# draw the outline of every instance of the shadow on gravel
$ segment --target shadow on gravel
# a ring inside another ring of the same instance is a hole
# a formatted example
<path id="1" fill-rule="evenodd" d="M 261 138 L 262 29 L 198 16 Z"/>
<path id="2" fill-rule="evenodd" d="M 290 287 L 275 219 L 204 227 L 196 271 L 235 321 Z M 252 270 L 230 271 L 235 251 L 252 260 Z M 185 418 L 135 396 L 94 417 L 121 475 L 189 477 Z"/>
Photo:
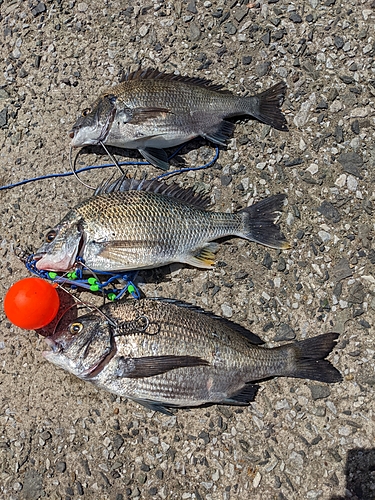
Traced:
<path id="1" fill-rule="evenodd" d="M 334 496 L 329 500 L 375 500 L 375 448 L 363 449 L 365 448 L 356 448 L 348 451 L 345 473 L 346 475 L 346 491 L 344 496 Z"/>

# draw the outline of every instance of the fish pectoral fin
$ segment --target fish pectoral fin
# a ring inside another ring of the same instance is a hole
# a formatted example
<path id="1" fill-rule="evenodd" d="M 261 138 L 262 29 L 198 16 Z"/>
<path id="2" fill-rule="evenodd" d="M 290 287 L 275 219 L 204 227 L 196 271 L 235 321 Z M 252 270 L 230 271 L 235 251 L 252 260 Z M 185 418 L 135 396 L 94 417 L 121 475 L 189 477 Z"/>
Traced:
<path id="1" fill-rule="evenodd" d="M 164 118 L 168 114 L 173 114 L 170 108 L 156 107 L 139 107 L 132 109 L 132 117 L 130 121 L 132 125 L 136 124 L 138 125 L 148 120 L 153 119 Z"/>
<path id="2" fill-rule="evenodd" d="M 215 254 L 219 248 L 219 244 L 212 242 L 194 252 L 194 253 L 186 257 L 185 262 L 193 266 L 206 269 L 210 269 L 214 266 L 215 260 Z"/>
<path id="3" fill-rule="evenodd" d="M 214 143 L 219 145 L 226 146 L 228 140 L 229 140 L 233 133 L 235 126 L 233 123 L 224 120 L 217 125 L 217 126 L 205 131 L 200 133 L 201 136 L 209 140 Z"/>
<path id="4" fill-rule="evenodd" d="M 122 262 L 124 265 L 128 263 L 130 256 L 133 261 L 135 255 L 139 254 L 140 251 L 144 253 L 146 245 L 158 245 L 160 242 L 148 240 L 147 242 L 142 240 L 113 240 L 96 245 L 99 246 L 97 255 L 101 257 L 106 259 L 111 260 L 118 262 Z"/>
<path id="5" fill-rule="evenodd" d="M 245 386 L 222 401 L 221 400 L 221 404 L 236 405 L 247 405 L 254 400 L 257 392 L 260 386 L 255 384 L 246 384 Z"/>
<path id="6" fill-rule="evenodd" d="M 147 356 L 139 358 L 130 358 L 120 357 L 118 360 L 118 364 L 116 374 L 118 378 L 145 378 L 162 374 L 178 368 L 202 366 L 207 366 L 209 362 L 197 356 L 190 356 L 164 355 L 162 356 Z"/>
<path id="7" fill-rule="evenodd" d="M 144 148 L 138 148 L 139 151 L 146 160 L 154 166 L 163 170 L 168 170 L 170 166 L 166 152 L 162 149 L 153 148 L 149 147 Z"/>

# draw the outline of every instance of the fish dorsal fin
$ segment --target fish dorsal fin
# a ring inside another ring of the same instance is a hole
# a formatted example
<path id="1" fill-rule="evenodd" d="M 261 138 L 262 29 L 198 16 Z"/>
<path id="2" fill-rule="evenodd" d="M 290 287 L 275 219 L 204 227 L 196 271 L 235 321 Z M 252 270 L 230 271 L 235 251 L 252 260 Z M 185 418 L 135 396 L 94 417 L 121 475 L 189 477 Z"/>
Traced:
<path id="1" fill-rule="evenodd" d="M 204 194 L 198 192 L 192 188 L 184 188 L 175 183 L 168 185 L 158 180 L 152 180 L 128 178 L 126 174 L 111 183 L 111 180 L 102 183 L 96 190 L 94 196 L 119 192 L 138 191 L 143 191 L 155 193 L 170 197 L 195 207 L 197 208 L 206 209 L 211 203 L 210 198 Z"/>
<path id="2" fill-rule="evenodd" d="M 231 92 L 225 89 L 223 89 L 223 85 L 219 84 L 215 84 L 210 80 L 202 78 L 194 77 L 190 77 L 163 72 L 153 68 L 147 68 L 145 69 L 139 69 L 133 72 L 129 72 L 122 78 L 121 82 L 131 81 L 152 80 L 161 80 L 166 81 L 181 82 L 187 84 L 203 87 L 209 90 L 231 95 Z"/>
<path id="3" fill-rule="evenodd" d="M 143 299 L 149 301 L 157 301 L 175 305 L 179 307 L 183 307 L 209 317 L 210 318 L 220 321 L 224 325 L 225 325 L 238 333 L 247 339 L 250 343 L 257 345 L 261 345 L 265 343 L 261 338 L 244 327 L 225 318 L 218 316 L 199 307 L 186 302 L 174 299 L 165 298 L 161 297 L 156 297 L 154 298 Z"/>

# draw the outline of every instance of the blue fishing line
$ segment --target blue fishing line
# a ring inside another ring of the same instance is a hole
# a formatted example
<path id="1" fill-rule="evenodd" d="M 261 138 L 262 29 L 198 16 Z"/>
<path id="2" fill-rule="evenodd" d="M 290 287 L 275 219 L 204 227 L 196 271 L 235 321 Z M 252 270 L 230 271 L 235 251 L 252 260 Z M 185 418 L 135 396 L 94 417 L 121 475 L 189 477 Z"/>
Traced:
<path id="1" fill-rule="evenodd" d="M 70 272 L 63 276 L 58 275 L 57 273 L 44 270 L 37 270 L 36 261 L 32 253 L 26 260 L 25 265 L 28 270 L 39 277 L 58 284 L 67 285 L 74 289 L 82 288 L 94 292 L 104 292 L 110 300 L 118 300 L 127 292 L 131 294 L 136 299 L 140 299 L 141 295 L 139 290 L 133 281 L 136 277 L 139 271 L 133 271 L 126 273 L 114 273 L 92 270 L 88 270 L 95 274 L 110 276 L 107 280 L 103 282 L 98 281 L 96 277 L 92 276 L 86 279 L 83 278 L 83 269 L 78 267 L 75 271 Z M 109 287 L 115 280 L 121 280 L 125 282 L 122 288 Z M 84 266 L 82 259 L 77 259 L 77 264 Z"/>
<path id="2" fill-rule="evenodd" d="M 155 179 L 158 179 L 173 175 L 179 174 L 185 172 L 191 171 L 195 171 L 207 168 L 213 164 L 215 163 L 218 158 L 219 154 L 219 149 L 217 145 L 215 148 L 215 155 L 213 159 L 212 159 L 207 163 L 202 166 L 194 167 L 187 167 L 177 170 L 171 172 L 167 172 L 156 177 Z"/>
<path id="3" fill-rule="evenodd" d="M 24 180 L 11 184 L 0 186 L 0 190 L 4 190 L 24 185 L 36 181 L 55 178 L 73 176 L 75 172 L 69 171 L 69 172 L 49 174 Z M 205 169 L 212 165 L 217 159 L 219 155 L 219 149 L 216 145 L 214 158 L 204 165 L 196 167 L 188 167 L 158 175 L 155 179 L 159 179 L 165 177 L 179 174 L 184 172 Z M 117 165 L 110 163 L 109 164 L 95 165 L 87 166 L 77 170 L 75 173 L 78 174 L 91 170 L 112 167 Z M 148 162 L 136 162 L 129 161 L 125 162 L 120 162 L 118 166 L 128 166 L 132 165 L 137 166 L 146 166 L 151 164 Z M 169 160 L 176 156 L 185 145 L 181 145 L 169 158 Z"/>

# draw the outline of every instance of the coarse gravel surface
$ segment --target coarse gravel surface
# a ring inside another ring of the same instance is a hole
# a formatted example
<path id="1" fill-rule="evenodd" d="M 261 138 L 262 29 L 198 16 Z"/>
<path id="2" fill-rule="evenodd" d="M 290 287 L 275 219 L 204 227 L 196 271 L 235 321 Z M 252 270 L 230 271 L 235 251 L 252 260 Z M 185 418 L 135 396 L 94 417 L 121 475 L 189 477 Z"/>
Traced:
<path id="1" fill-rule="evenodd" d="M 276 379 L 264 382 L 255 402 L 248 407 L 213 407 L 179 411 L 171 418 L 96 389 L 52 365 L 41 356 L 46 344 L 38 334 L 18 329 L 0 311 L 0 427 L 0 498 L 5 500 L 70 499 L 192 499 L 199 500 L 260 499 L 346 499 L 375 499 L 375 346 L 374 342 L 375 300 L 374 196 L 375 2 L 366 0 L 342 0 L 180 1 L 31 1 L 0 0 L 1 71 L 0 76 L 0 186 L 49 173 L 69 171 L 69 131 L 77 116 L 106 87 L 115 85 L 129 68 L 152 67 L 182 75 L 208 78 L 238 94 L 255 94 L 284 79 L 289 87 L 283 107 L 291 130 L 284 134 L 252 120 L 238 120 L 233 138 L 210 169 L 182 174 L 174 180 L 184 185 L 203 187 L 210 193 L 216 210 L 237 210 L 271 194 L 285 192 L 289 200 L 279 221 L 293 248 L 282 252 L 234 238 L 221 243 L 216 269 L 207 271 L 179 265 L 143 274 L 141 287 L 148 296 L 164 296 L 189 301 L 248 327 L 271 345 L 291 339 L 301 339 L 329 331 L 340 332 L 340 341 L 329 359 L 343 374 L 343 382 L 331 385 L 296 379 Z M 57 223 L 72 206 L 92 193 L 72 177 L 34 182 L 0 192 L 0 302 L 11 284 L 29 274 L 15 254 L 16 249 L 37 249 L 46 230 Z M 174 164 L 201 165 L 213 157 L 213 147 L 199 139 L 184 149 Z M 107 156 L 89 151 L 79 156 L 78 166 L 105 163 Z M 97 185 L 110 174 L 109 170 L 87 172 L 82 177 L 87 183 Z M 128 167 L 131 174 L 155 176 L 162 173 L 152 167 Z"/>

